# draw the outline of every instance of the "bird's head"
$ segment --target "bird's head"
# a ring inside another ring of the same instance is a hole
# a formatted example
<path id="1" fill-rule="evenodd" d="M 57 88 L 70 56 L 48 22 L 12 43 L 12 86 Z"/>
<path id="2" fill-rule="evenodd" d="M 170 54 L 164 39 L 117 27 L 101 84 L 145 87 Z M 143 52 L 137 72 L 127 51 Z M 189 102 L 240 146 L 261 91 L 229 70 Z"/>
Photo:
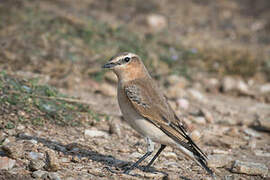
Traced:
<path id="1" fill-rule="evenodd" d="M 115 55 L 111 58 L 108 63 L 107 63 L 102 67 L 105 68 L 112 69 L 117 76 L 119 80 L 127 81 L 132 80 L 137 78 L 141 78 L 145 76 L 149 76 L 147 71 L 143 63 L 138 55 L 132 53 L 126 52 Z"/>

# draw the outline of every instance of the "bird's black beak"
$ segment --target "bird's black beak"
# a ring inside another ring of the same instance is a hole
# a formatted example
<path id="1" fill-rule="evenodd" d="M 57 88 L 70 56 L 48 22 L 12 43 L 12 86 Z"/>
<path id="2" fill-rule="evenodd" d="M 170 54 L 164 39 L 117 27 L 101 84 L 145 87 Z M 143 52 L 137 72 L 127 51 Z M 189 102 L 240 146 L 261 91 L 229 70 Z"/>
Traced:
<path id="1" fill-rule="evenodd" d="M 110 62 L 108 63 L 106 63 L 106 64 L 101 67 L 103 68 L 109 68 L 109 69 L 117 65 L 116 63 Z"/>

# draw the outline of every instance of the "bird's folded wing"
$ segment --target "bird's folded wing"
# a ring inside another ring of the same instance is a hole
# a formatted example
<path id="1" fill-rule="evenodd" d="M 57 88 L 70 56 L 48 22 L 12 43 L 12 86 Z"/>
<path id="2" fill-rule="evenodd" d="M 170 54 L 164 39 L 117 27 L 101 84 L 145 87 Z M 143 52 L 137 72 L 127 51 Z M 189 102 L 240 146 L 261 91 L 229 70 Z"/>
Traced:
<path id="1" fill-rule="evenodd" d="M 166 134 L 176 142 L 180 144 L 200 157 L 206 162 L 206 156 L 200 149 L 192 140 L 188 135 L 184 127 L 171 108 L 168 103 L 166 99 L 158 90 L 155 84 L 150 81 L 146 82 L 142 80 L 136 80 L 128 83 L 124 86 L 124 90 L 127 97 L 137 112 L 146 119 L 162 130 Z"/>

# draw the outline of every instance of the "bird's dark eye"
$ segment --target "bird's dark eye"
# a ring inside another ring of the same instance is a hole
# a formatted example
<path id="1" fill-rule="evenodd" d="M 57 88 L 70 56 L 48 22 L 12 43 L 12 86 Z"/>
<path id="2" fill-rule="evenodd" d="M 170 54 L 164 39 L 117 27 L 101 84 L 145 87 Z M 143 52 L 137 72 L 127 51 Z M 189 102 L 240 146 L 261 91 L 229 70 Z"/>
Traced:
<path id="1" fill-rule="evenodd" d="M 130 57 L 125 57 L 124 60 L 125 62 L 129 62 L 130 61 Z"/>

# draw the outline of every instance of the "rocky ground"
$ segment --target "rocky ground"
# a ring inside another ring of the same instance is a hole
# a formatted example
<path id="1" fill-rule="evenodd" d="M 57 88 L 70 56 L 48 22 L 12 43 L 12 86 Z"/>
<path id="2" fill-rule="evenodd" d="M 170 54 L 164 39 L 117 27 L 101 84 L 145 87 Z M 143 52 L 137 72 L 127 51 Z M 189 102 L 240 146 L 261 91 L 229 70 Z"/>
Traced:
<path id="1" fill-rule="evenodd" d="M 167 96 L 172 107 L 187 124 L 190 135 L 209 157 L 209 165 L 215 172 L 218 179 L 270 179 L 270 126 L 269 41 L 267 35 L 269 24 L 267 11 L 268 3 L 252 5 L 248 0 L 243 6 L 231 1 L 216 3 L 209 1 L 203 3 L 195 1 L 162 1 L 160 5 L 152 1 L 131 1 L 127 3 L 120 0 L 112 1 L 90 1 L 82 0 L 77 3 L 73 1 L 28 1 L 10 1 L 0 4 L 0 35 L 1 39 L 0 66 L 0 123 L 0 179 L 66 179 L 70 180 L 89 179 L 212 179 L 202 168 L 198 167 L 194 162 L 183 157 L 179 150 L 167 146 L 153 166 L 154 174 L 140 171 L 147 162 L 143 162 L 139 168 L 126 175 L 121 173 L 121 168 L 129 165 L 145 153 L 146 145 L 143 138 L 124 122 L 118 107 L 116 95 L 116 77 L 110 72 L 103 70 L 99 67 L 118 51 L 134 51 L 144 58 L 146 66 Z M 108 168 L 120 172 L 111 173 Z"/>

